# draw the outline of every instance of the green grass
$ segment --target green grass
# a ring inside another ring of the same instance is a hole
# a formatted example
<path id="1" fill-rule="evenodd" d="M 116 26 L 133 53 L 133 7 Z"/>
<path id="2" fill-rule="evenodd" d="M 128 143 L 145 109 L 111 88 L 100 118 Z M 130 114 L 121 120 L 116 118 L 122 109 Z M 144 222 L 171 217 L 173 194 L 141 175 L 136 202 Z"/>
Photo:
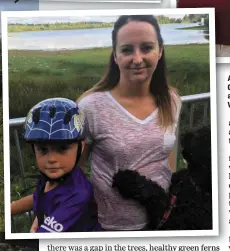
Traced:
<path id="1" fill-rule="evenodd" d="M 51 97 L 60 96 L 67 97 L 74 100 L 82 93 L 94 85 L 98 81 L 105 71 L 111 50 L 111 48 L 101 48 L 97 49 L 66 51 L 53 52 L 35 51 L 25 51 L 15 50 L 9 51 L 9 86 L 10 118 L 21 117 L 25 116 L 30 108 L 35 104 L 43 99 Z M 193 45 L 167 46 L 165 47 L 169 78 L 170 84 L 178 88 L 181 95 L 187 95 L 209 91 L 209 48 L 208 44 L 197 45 Z"/>
<path id="2" fill-rule="evenodd" d="M 42 52 L 37 51 L 33 52 L 25 51 L 9 51 L 9 60 L 10 100 L 14 100 L 12 104 L 10 101 L 10 117 L 16 117 L 25 116 L 29 108 L 39 101 L 45 98 L 59 96 L 68 97 L 75 100 L 79 94 L 89 88 L 99 80 L 105 69 L 105 66 L 108 60 L 110 49 L 94 49 L 92 50 L 66 51 L 60 52 Z"/>
<path id="3" fill-rule="evenodd" d="M 205 92 L 209 92 L 210 88 L 209 53 L 209 47 L 206 43 L 201 45 L 192 45 L 172 46 L 166 47 L 166 58 L 168 66 L 168 72 L 170 83 L 173 86 L 177 88 L 181 96 L 186 95 L 190 95 Z"/>

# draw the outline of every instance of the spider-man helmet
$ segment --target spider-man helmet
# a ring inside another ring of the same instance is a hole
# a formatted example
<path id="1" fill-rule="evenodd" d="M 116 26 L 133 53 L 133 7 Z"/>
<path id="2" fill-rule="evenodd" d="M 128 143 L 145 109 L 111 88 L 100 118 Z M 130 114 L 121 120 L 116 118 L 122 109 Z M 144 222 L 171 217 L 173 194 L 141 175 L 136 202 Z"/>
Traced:
<path id="1" fill-rule="evenodd" d="M 80 112 L 77 104 L 71 100 L 64 98 L 52 98 L 41 101 L 38 104 L 31 108 L 26 118 L 25 125 L 25 132 L 24 137 L 26 141 L 30 141 L 32 142 L 36 141 L 57 140 L 73 140 L 80 141 L 84 139 L 85 123 L 84 113 Z"/>

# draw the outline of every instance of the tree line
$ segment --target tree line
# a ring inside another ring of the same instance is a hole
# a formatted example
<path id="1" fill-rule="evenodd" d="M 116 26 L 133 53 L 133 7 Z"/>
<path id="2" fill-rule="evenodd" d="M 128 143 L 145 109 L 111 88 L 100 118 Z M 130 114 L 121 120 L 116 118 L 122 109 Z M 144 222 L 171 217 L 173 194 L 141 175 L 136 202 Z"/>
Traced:
<path id="1" fill-rule="evenodd" d="M 8 31 L 10 32 L 31 31 L 52 30 L 69 29 L 83 29 L 102 28 L 106 28 L 113 27 L 114 23 L 115 22 L 54 22 L 56 23 L 38 24 L 23 24 L 19 23 L 11 24 L 8 25 Z M 173 18 L 162 15 L 156 16 L 156 20 L 157 19 L 159 24 L 181 23 L 194 23 L 201 22 L 201 21 L 203 17 L 206 22 L 205 23 L 208 27 L 208 15 L 206 14 L 188 14 L 190 15 L 186 15 L 182 18 Z"/>

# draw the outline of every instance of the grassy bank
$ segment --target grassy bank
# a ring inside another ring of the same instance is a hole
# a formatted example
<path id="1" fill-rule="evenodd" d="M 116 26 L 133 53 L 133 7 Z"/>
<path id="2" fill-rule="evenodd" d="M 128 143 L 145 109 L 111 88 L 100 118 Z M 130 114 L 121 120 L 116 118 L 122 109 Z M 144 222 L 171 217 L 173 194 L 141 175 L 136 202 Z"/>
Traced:
<path id="1" fill-rule="evenodd" d="M 35 31 L 54 30 L 62 30 L 81 29 L 87 29 L 100 28 L 104 28 L 113 27 L 113 23 L 100 23 L 94 22 L 96 23 L 84 22 L 73 23 L 67 22 L 69 23 L 57 23 L 51 24 L 53 23 L 47 24 L 25 24 L 27 25 L 21 24 L 9 24 L 8 27 L 8 32 L 20 32 Z"/>
<path id="2" fill-rule="evenodd" d="M 59 96 L 68 97 L 75 100 L 80 94 L 91 87 L 98 81 L 105 71 L 111 50 L 110 48 L 100 48 L 98 49 L 53 52 L 35 51 L 9 51 L 9 86 L 10 108 L 10 117 L 12 118 L 25 116 L 30 107 L 39 101 L 45 98 Z M 191 45 L 169 46 L 165 47 L 169 79 L 170 83 L 178 89 L 181 95 L 185 95 L 199 93 L 209 91 L 209 47 L 206 43 L 202 45 Z"/>

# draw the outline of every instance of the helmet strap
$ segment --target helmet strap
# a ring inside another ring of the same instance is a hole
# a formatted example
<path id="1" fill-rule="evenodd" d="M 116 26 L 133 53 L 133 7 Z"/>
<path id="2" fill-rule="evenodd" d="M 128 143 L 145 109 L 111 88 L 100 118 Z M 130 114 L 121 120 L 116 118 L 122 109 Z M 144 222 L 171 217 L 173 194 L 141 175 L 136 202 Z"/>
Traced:
<path id="1" fill-rule="evenodd" d="M 78 143 L 78 147 L 76 161 L 75 166 L 77 164 L 81 156 L 82 150 L 82 143 L 80 140 Z"/>

